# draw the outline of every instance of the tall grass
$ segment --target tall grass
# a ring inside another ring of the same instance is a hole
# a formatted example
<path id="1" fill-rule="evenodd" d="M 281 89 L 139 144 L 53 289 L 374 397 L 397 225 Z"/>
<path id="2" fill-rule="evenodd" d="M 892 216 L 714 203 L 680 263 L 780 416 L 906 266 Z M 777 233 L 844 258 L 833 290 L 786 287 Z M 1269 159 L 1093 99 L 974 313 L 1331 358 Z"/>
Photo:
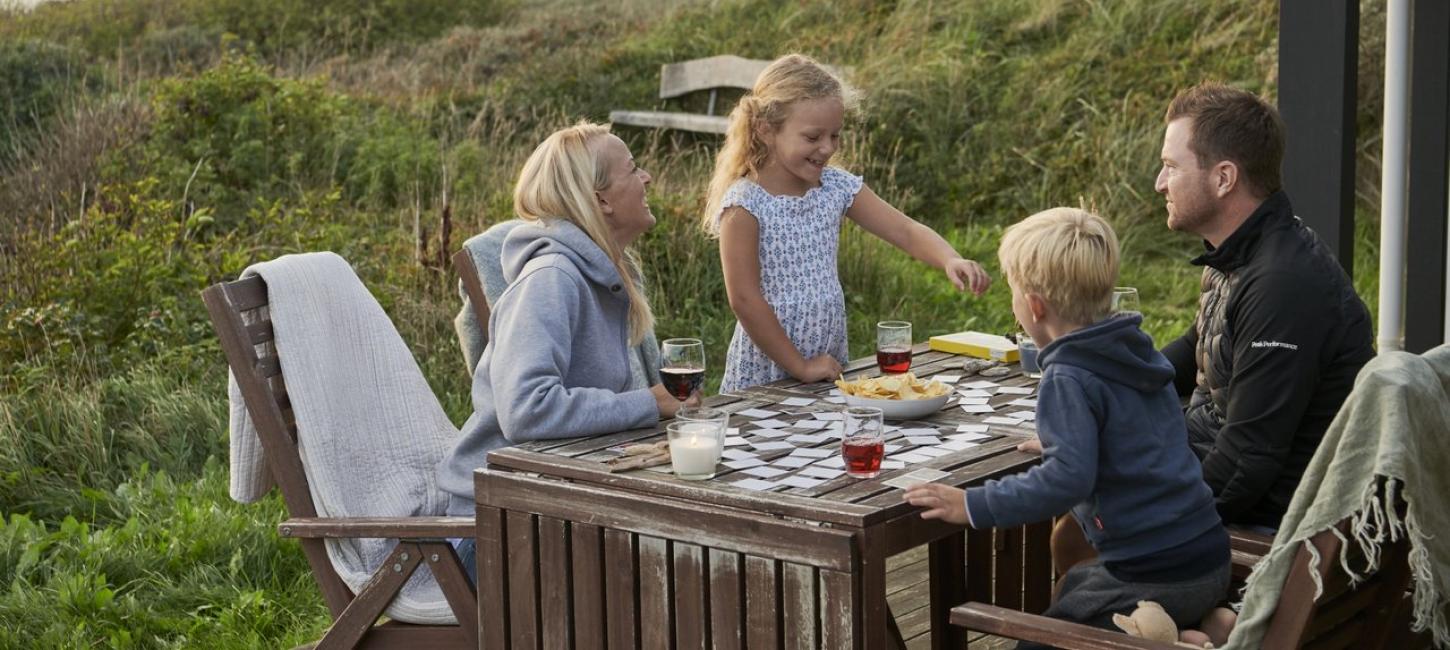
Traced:
<path id="1" fill-rule="evenodd" d="M 1148 330 L 1161 344 L 1185 330 L 1194 315 L 1199 269 L 1186 263 L 1200 244 L 1165 229 L 1162 200 L 1152 191 L 1165 104 L 1177 89 L 1214 77 L 1273 97 L 1277 19 L 1273 2 L 994 0 L 619 2 L 606 7 L 574 0 L 489 3 L 326 2 L 316 6 L 219 0 L 70 0 L 22 16 L 0 12 L 0 40 L 25 38 L 80 52 L 99 83 L 78 85 L 58 76 L 52 111 L 32 124 L 0 165 L 0 577 L 0 647 L 277 647 L 314 639 L 328 618 L 295 546 L 272 533 L 284 510 L 275 495 L 253 507 L 226 499 L 224 367 L 195 292 L 256 262 L 295 252 L 332 249 L 347 258 L 393 320 L 449 415 L 460 424 L 471 410 L 469 383 L 449 320 L 459 307 L 453 278 L 438 256 L 510 214 L 510 189 L 525 155 L 552 130 L 582 118 L 603 122 L 612 108 L 703 111 L 703 97 L 664 101 L 657 98 L 659 64 L 726 52 L 764 59 L 799 50 L 846 69 L 865 97 L 839 161 L 890 202 L 939 231 L 998 280 L 982 298 L 956 292 L 942 276 L 854 226 L 844 228 L 838 261 L 847 296 L 852 355 L 869 353 L 876 320 L 906 318 L 918 336 L 965 329 L 1005 332 L 1014 327 L 994 250 L 1004 226 L 1052 205 L 1089 205 L 1113 222 L 1123 243 L 1122 283 L 1140 288 Z M 717 246 L 695 227 L 718 138 L 619 127 L 640 164 L 654 175 L 649 201 L 660 223 L 640 241 L 660 336 L 704 337 L 715 387 L 734 324 L 721 283 Z M 1373 305 L 1376 195 L 1367 174 L 1361 176 L 1356 286 Z M 1377 149 L 1377 68 L 1362 66 L 1361 155 L 1371 169 Z M 1383 42 L 1372 24 L 1381 3 L 1365 0 L 1365 60 L 1374 61 Z M 451 214 L 452 239 L 439 239 L 443 211 Z"/>

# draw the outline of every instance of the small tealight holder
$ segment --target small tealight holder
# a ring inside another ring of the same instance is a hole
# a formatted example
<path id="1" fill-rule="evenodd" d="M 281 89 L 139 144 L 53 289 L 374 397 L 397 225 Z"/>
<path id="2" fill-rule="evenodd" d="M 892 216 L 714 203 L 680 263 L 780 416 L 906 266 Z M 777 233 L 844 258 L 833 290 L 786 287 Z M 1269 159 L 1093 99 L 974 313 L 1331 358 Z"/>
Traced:
<path id="1" fill-rule="evenodd" d="M 667 435 L 669 443 L 672 469 L 678 478 L 686 480 L 701 480 L 713 478 L 723 450 L 725 425 L 721 422 L 700 420 L 686 420 L 678 419 L 667 425 Z"/>

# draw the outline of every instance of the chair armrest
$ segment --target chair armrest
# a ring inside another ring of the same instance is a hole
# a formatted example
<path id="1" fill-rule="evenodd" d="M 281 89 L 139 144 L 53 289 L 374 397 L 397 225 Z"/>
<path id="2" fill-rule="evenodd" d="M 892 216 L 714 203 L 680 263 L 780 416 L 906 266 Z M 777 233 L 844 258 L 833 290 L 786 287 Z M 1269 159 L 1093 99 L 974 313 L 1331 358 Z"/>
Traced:
<path id="1" fill-rule="evenodd" d="M 1231 548 L 1249 555 L 1261 557 L 1267 554 L 1272 546 L 1274 540 L 1274 536 L 1253 532 L 1235 527 L 1228 527 Z"/>
<path id="2" fill-rule="evenodd" d="M 466 517 L 358 517 L 354 518 L 291 518 L 278 525 L 279 536 L 295 538 L 338 538 L 439 539 L 473 537 L 475 533 L 475 519 Z"/>
<path id="3" fill-rule="evenodd" d="M 951 609 L 950 622 L 961 627 L 998 636 L 1044 644 L 1068 650 L 1183 650 L 1175 644 L 1134 637 L 1121 633 L 981 603 L 970 602 Z"/>

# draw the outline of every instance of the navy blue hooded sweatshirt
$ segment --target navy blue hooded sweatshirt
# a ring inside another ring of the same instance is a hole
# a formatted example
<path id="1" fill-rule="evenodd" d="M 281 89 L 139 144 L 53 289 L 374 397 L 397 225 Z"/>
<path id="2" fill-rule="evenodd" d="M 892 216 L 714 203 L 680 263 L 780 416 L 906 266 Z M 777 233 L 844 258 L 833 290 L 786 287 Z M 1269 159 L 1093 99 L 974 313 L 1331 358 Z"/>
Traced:
<path id="1" fill-rule="evenodd" d="M 1070 510 L 1109 570 L 1139 568 L 1184 579 L 1205 573 L 1228 560 L 1228 540 L 1200 465 L 1188 445 L 1184 416 L 1173 384 L 1174 368 L 1140 328 L 1139 313 L 1118 314 L 1056 339 L 1040 351 L 1041 377 L 1035 423 L 1044 450 L 1042 463 L 1028 471 L 967 490 L 966 501 L 973 526 L 978 528 L 1015 526 L 1044 520 Z"/>

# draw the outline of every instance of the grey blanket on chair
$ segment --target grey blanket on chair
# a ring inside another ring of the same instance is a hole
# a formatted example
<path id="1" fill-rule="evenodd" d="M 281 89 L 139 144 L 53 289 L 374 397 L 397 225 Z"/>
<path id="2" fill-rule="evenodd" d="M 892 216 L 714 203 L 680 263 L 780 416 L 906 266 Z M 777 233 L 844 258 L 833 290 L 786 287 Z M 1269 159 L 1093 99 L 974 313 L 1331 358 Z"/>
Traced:
<path id="1" fill-rule="evenodd" d="M 242 276 L 260 275 L 266 282 L 275 342 L 296 422 L 298 446 L 314 504 L 320 517 L 396 517 L 445 515 L 449 497 L 436 486 L 435 468 L 459 436 L 393 324 L 344 259 L 330 252 L 286 256 L 249 267 Z M 230 495 L 246 504 L 263 497 L 271 485 L 263 450 L 234 378 L 228 382 L 231 406 Z M 425 624 L 452 624 L 456 619 L 428 569 L 420 567 L 385 613 L 398 621 Z M 386 539 L 327 539 L 326 547 L 334 568 L 353 591 L 358 592 L 396 544 Z"/>
<path id="2" fill-rule="evenodd" d="M 1285 579 L 1300 545 L 1314 550 L 1308 539 L 1346 519 L 1351 519 L 1350 536 L 1339 558 L 1315 558 L 1319 562 L 1340 561 L 1346 572 L 1355 575 L 1344 559 L 1357 546 L 1373 564 L 1378 560 L 1382 543 L 1407 537 L 1410 545 L 1409 562 L 1414 584 L 1414 630 L 1431 629 L 1438 645 L 1450 643 L 1445 614 L 1450 592 L 1450 512 L 1443 498 L 1450 493 L 1450 437 L 1450 345 L 1443 345 L 1420 356 L 1399 352 L 1384 353 L 1366 365 L 1303 476 L 1269 553 L 1256 566 L 1247 583 L 1241 617 L 1225 648 L 1258 648 L 1274 612 Z M 1396 494 L 1408 505 L 1403 519 L 1395 510 Z M 1380 478 L 1386 479 L 1387 489 L 1376 489 Z"/>

